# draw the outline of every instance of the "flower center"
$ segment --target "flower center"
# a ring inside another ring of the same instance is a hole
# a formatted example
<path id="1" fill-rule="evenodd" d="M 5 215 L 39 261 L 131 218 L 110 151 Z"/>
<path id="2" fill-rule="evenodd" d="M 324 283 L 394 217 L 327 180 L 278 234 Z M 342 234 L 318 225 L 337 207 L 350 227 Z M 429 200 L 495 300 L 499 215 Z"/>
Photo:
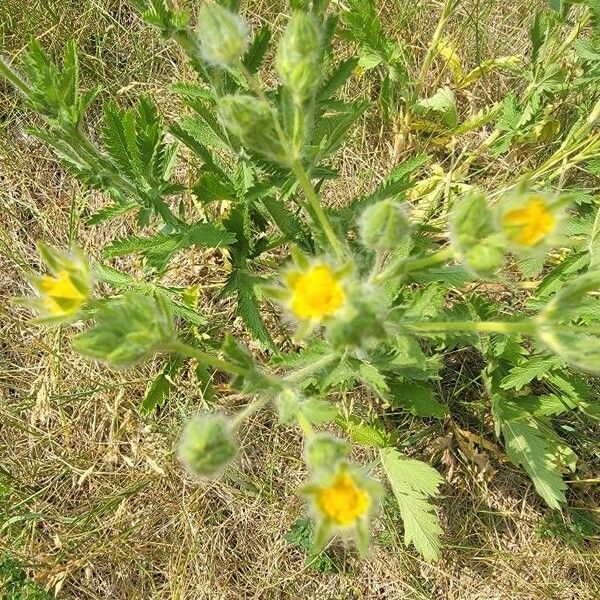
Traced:
<path id="1" fill-rule="evenodd" d="M 336 479 L 332 485 L 320 491 L 317 497 L 317 505 L 321 512 L 328 518 L 338 525 L 349 525 L 356 521 L 360 517 L 364 516 L 369 509 L 371 500 L 367 492 L 357 487 L 350 475 L 346 473 L 342 473 Z"/>
<path id="2" fill-rule="evenodd" d="M 346 296 L 342 286 L 328 265 L 319 265 L 313 267 L 305 273 L 297 276 L 292 286 L 292 297 L 291 308 L 296 317 L 303 319 L 316 319 L 332 315 L 345 303 Z"/>
<path id="3" fill-rule="evenodd" d="M 551 233 L 555 228 L 557 224 L 557 219 L 548 206 L 544 198 L 537 196 L 531 199 L 523 208 L 513 210 L 506 213 L 503 218 L 503 225 L 510 229 L 509 237 L 518 244 L 530 247 L 536 245 Z"/>

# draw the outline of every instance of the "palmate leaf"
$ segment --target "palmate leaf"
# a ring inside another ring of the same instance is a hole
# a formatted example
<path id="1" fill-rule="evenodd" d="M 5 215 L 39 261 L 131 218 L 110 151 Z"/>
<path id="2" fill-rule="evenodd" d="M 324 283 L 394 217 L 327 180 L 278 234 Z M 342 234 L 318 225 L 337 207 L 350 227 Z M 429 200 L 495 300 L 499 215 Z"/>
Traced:
<path id="1" fill-rule="evenodd" d="M 404 525 L 404 540 L 406 545 L 413 544 L 426 561 L 435 561 L 440 557 L 442 529 L 434 506 L 429 499 L 439 494 L 438 488 L 444 481 L 441 475 L 433 468 L 421 461 L 407 457 L 395 449 L 387 447 L 380 450 L 380 458 L 398 504 L 399 511 Z"/>
<path id="2" fill-rule="evenodd" d="M 316 121 L 312 132 L 311 145 L 319 146 L 317 152 L 320 158 L 325 158 L 335 153 L 342 145 L 350 128 L 354 125 L 367 109 L 370 105 L 366 101 L 349 103 L 341 102 L 330 103 L 330 112 Z"/>
<path id="3" fill-rule="evenodd" d="M 114 163 L 124 174 L 135 178 L 135 171 L 132 163 L 131 148 L 135 143 L 135 139 L 134 120 L 132 112 L 121 109 L 112 101 L 110 101 L 104 105 L 104 115 L 102 131 L 104 145 L 111 158 Z"/>
<path id="4" fill-rule="evenodd" d="M 423 99 L 416 103 L 413 108 L 417 113 L 422 115 L 427 118 L 441 121 L 447 128 L 451 129 L 456 127 L 458 123 L 458 110 L 454 93 L 449 87 L 444 87 L 437 90 L 435 94 L 429 98 Z"/>
<path id="5" fill-rule="evenodd" d="M 344 85 L 352 74 L 358 63 L 358 59 L 353 57 L 339 63 L 331 73 L 326 77 L 319 90 L 317 96 L 317 102 L 325 102 L 334 95 L 337 90 Z"/>
<path id="6" fill-rule="evenodd" d="M 152 296 L 158 291 L 163 294 L 165 300 L 168 304 L 173 314 L 183 319 L 191 325 L 202 326 L 206 324 L 206 319 L 195 309 L 178 300 L 181 295 L 181 290 L 176 288 L 167 288 L 150 283 L 139 281 L 130 275 L 111 267 L 94 262 L 93 267 L 94 276 L 96 280 L 105 283 L 118 290 L 135 291 L 147 295 Z"/>
<path id="7" fill-rule="evenodd" d="M 537 491 L 551 508 L 558 509 L 566 502 L 565 495 L 566 486 L 550 452 L 549 446 L 545 441 L 539 431 L 528 424 L 525 419 L 503 422 L 501 426 L 507 453 L 512 462 L 517 465 L 521 465 L 529 475 L 532 480 Z"/>
<path id="8" fill-rule="evenodd" d="M 131 202 L 115 202 L 102 208 L 95 212 L 89 217 L 86 220 L 86 224 L 89 226 L 100 224 L 123 215 L 137 208 L 138 204 Z"/>

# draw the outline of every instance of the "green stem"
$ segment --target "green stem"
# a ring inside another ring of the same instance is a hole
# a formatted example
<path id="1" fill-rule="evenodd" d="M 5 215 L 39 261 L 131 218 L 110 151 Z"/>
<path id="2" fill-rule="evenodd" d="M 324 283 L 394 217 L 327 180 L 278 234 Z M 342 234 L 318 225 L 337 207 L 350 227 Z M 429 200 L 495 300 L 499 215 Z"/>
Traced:
<path id="1" fill-rule="evenodd" d="M 415 333 L 473 332 L 482 333 L 500 333 L 504 334 L 517 333 L 531 334 L 537 330 L 538 326 L 534 321 L 528 320 L 514 322 L 504 321 L 493 321 L 437 322 L 432 321 L 428 322 L 419 322 L 402 324 L 403 328 Z"/>
<path id="2" fill-rule="evenodd" d="M 314 437 L 314 430 L 311 424 L 302 412 L 298 411 L 295 416 L 299 426 L 300 426 L 303 431 L 306 438 Z"/>
<path id="3" fill-rule="evenodd" d="M 272 399 L 270 395 L 266 395 L 259 398 L 251 402 L 241 411 L 234 417 L 232 424 L 234 429 L 236 429 L 249 417 L 260 410 L 269 403 Z"/>
<path id="4" fill-rule="evenodd" d="M 381 283 L 393 277 L 403 274 L 437 266 L 445 263 L 452 259 L 455 255 L 454 249 L 449 247 L 424 257 L 413 259 L 406 259 L 392 265 L 372 279 L 376 283 Z"/>
<path id="5" fill-rule="evenodd" d="M 443 7 L 438 23 L 429 46 L 417 79 L 414 90 L 415 101 L 417 100 L 424 85 L 425 79 L 433 61 L 437 53 L 438 46 L 444 29 L 449 18 L 456 4 L 456 0 L 446 0 Z"/>
<path id="6" fill-rule="evenodd" d="M 294 384 L 303 381 L 338 358 L 335 354 L 329 354 L 313 362 L 307 366 L 291 373 L 282 379 L 288 384 Z"/>
<path id="7" fill-rule="evenodd" d="M 342 247 L 322 206 L 318 195 L 307 173 L 299 160 L 295 160 L 292 164 L 292 169 L 306 196 L 310 207 L 332 249 L 338 259 L 343 257 L 343 252 Z"/>
<path id="8" fill-rule="evenodd" d="M 313 214 L 337 257 L 341 258 L 343 254 L 341 245 L 323 209 L 319 198 L 308 175 L 305 170 L 299 158 L 290 156 L 289 158 L 291 167 L 306 195 Z M 269 100 L 256 77 L 240 62 L 237 66 L 240 71 L 248 83 L 253 92 L 263 101 L 272 104 Z M 293 148 L 296 140 L 289 140 L 277 118 L 275 124 L 277 133 L 283 148 Z"/>
<path id="9" fill-rule="evenodd" d="M 221 371 L 236 375 L 243 375 L 247 372 L 244 368 L 193 347 L 178 341 L 175 341 L 167 347 L 167 350 L 174 352 L 193 358 L 197 359 L 204 364 L 217 369 Z"/>

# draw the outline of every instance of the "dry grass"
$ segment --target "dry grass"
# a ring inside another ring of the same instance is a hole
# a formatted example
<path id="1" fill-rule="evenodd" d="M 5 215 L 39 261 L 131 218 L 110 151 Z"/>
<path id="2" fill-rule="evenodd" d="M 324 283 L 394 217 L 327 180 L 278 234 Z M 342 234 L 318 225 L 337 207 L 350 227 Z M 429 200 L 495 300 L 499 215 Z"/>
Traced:
<path id="1" fill-rule="evenodd" d="M 600 555 L 594 546 L 570 546 L 558 538 L 542 539 L 535 533 L 545 512 L 526 479 L 504 463 L 491 460 L 497 472 L 491 479 L 482 477 L 458 446 L 448 423 L 437 426 L 438 448 L 421 449 L 448 478 L 440 508 L 446 531 L 444 559 L 429 566 L 404 548 L 393 510 L 387 510 L 376 528 L 378 540 L 366 562 L 359 561 L 352 551 L 334 548 L 328 572 L 306 566 L 304 552 L 285 539 L 303 509 L 296 491 L 305 476 L 299 450 L 300 437 L 267 413 L 255 418 L 242 432 L 242 456 L 232 475 L 220 482 L 198 484 L 187 476 L 174 458 L 172 444 L 184 419 L 205 405 L 191 367 L 177 380 L 177 392 L 160 412 L 144 419 L 137 410 L 148 380 L 158 364 L 121 374 L 81 359 L 70 350 L 67 336 L 30 324 L 28 312 L 11 306 L 10 298 L 28 293 L 23 275 L 37 266 L 34 240 L 43 239 L 62 246 L 75 239 L 95 256 L 115 229 L 87 228 L 79 216 L 100 205 L 103 199 L 82 189 L 62 170 L 48 150 L 24 132 L 31 118 L 9 89 L 0 85 L 0 349 L 0 546 L 19 558 L 34 579 L 68 599 L 313 599 L 526 599 L 588 600 L 600 597 Z M 0 47 L 14 57 L 33 33 L 55 52 L 72 36 L 80 40 L 85 85 L 99 84 L 125 100 L 143 88 L 158 96 L 168 115 L 175 116 L 176 108 L 164 85 L 187 74 L 176 51 L 139 23 L 122 0 L 77 0 L 35 1 L 7 0 L 0 9 Z M 501 3 L 475 0 L 468 3 L 452 32 L 470 65 L 481 57 L 512 53 L 527 46 L 523 20 L 530 19 L 530 2 Z M 331 200 L 339 203 L 372 185 L 391 165 L 394 133 L 368 119 L 339 159 L 342 178 L 330 192 Z M 233 320 L 230 304 L 214 301 L 211 286 L 227 276 L 219 256 L 196 254 L 182 255 L 168 278 L 182 284 L 200 283 L 203 287 L 202 309 L 212 326 Z M 439 9 L 433 1 L 390 3 L 388 23 L 396 23 L 409 47 L 423 49 Z M 448 402 L 476 406 L 480 399 L 461 396 L 463 382 L 471 383 L 469 357 L 458 355 L 449 374 L 450 388 L 441 390 Z M 480 99 L 498 99 L 509 84 L 503 77 L 485 79 L 473 93 Z M 250 3 L 256 21 L 278 13 L 271 3 L 259 0 Z M 218 383 L 216 403 L 232 408 L 240 402 Z M 590 506 L 593 492 L 577 489 L 572 493 L 573 504 Z M 399 425 L 407 431 L 424 426 L 408 420 Z M 123 264 L 134 273 L 141 267 L 133 260 Z"/>

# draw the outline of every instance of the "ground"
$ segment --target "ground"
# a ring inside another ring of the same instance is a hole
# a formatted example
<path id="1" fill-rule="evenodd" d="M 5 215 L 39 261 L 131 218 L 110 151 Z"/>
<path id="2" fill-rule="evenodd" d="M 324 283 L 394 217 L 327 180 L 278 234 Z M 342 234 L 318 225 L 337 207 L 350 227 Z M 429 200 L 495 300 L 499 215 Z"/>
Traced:
<path id="1" fill-rule="evenodd" d="M 48 149 L 25 131 L 35 120 L 9 87 L 0 82 L 0 509 L 0 556 L 6 570 L 9 555 L 20 564 L 28 578 L 67 599 L 313 599 L 526 599 L 586 600 L 600 597 L 600 558 L 597 547 L 570 538 L 553 520 L 525 477 L 500 459 L 483 476 L 456 446 L 456 431 L 448 424 L 440 428 L 437 443 L 419 451 L 447 477 L 439 509 L 445 530 L 443 560 L 430 566 L 402 545 L 401 527 L 386 510 L 375 525 L 376 541 L 367 559 L 362 562 L 352 550 L 336 547 L 315 566 L 305 563 L 307 531 L 298 490 L 305 478 L 298 432 L 283 426 L 268 412 L 254 418 L 243 431 L 241 457 L 232 475 L 212 483 L 194 481 L 179 465 L 172 445 L 186 416 L 206 405 L 190 367 L 177 382 L 177 392 L 156 415 L 141 416 L 138 408 L 148 380 L 160 364 L 159 359 L 137 370 L 117 373 L 81 358 L 70 349 L 68 335 L 32 324 L 28 310 L 11 305 L 11 298 L 29 294 L 25 274 L 39 266 L 34 244 L 39 239 L 62 246 L 75 239 L 93 257 L 115 232 L 115 226 L 87 227 L 84 217 L 104 199 L 78 185 L 62 168 Z M 167 85 L 192 76 L 177 48 L 160 40 L 123 0 L 6 0 L 0 8 L 0 52 L 16 58 L 32 34 L 55 54 L 73 37 L 80 47 L 84 87 L 102 86 L 101 100 L 113 96 L 124 102 L 145 90 L 156 98 L 168 119 L 181 111 Z M 526 51 L 532 9 L 530 0 L 502 3 L 491 0 L 469 0 L 451 27 L 465 63 L 474 66 L 483 58 Z M 369 186 L 396 162 L 394 131 L 367 117 L 338 161 L 342 178 L 328 194 L 328 201 L 338 204 Z M 168 277 L 174 282 L 202 285 L 202 310 L 210 322 L 231 322 L 241 332 L 229 303 L 215 300 L 213 290 L 226 277 L 226 265 L 218 254 L 197 252 L 181 255 Z M 399 1 L 381 4 L 387 12 L 386 22 L 416 52 L 426 47 L 441 7 L 434 0 Z M 284 23 L 278 3 L 251 0 L 242 6 L 252 22 Z M 462 377 L 470 378 L 468 357 L 457 357 L 448 374 L 449 385 L 439 391 L 456 403 Z M 473 94 L 497 99 L 509 84 L 500 74 L 482 81 Z M 229 409 L 244 401 L 228 393 L 224 382 L 217 382 L 217 402 Z M 572 496 L 573 505 L 589 505 L 588 490 L 578 489 Z M 142 267 L 132 258 L 117 263 L 135 273 Z M 99 114 L 97 102 L 87 123 L 91 130 Z M 407 417 L 398 426 L 421 427 Z M 129 232 L 130 222 L 122 220 L 119 233 Z"/>

